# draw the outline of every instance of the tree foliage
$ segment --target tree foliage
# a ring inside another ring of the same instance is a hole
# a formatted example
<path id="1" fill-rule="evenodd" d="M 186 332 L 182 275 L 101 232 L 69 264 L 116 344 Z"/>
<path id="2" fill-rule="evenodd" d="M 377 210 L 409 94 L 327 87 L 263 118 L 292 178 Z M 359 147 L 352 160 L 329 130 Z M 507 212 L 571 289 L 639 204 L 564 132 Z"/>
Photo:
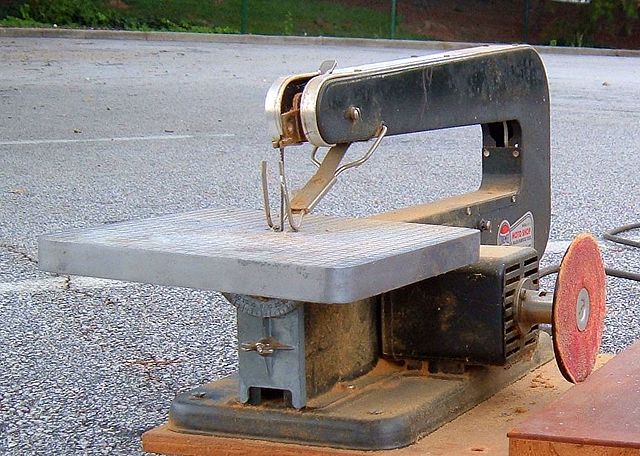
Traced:
<path id="1" fill-rule="evenodd" d="M 623 36 L 629 36 L 640 27 L 640 0 L 591 0 L 590 4 L 580 5 L 564 5 L 551 0 L 545 1 L 545 8 L 552 11 L 569 7 L 574 9 L 575 14 L 569 19 L 561 19 L 545 26 L 547 40 L 559 45 L 580 46 L 598 46 L 598 36 L 608 35 Z M 558 15 L 563 18 L 567 15 Z"/>
<path id="2" fill-rule="evenodd" d="M 615 27 L 617 21 L 620 21 L 624 30 L 627 34 L 631 34 L 634 26 L 637 22 L 639 17 L 640 4 L 640 0 L 592 0 L 591 21 L 595 25 L 604 21 L 607 27 L 611 28 Z"/>

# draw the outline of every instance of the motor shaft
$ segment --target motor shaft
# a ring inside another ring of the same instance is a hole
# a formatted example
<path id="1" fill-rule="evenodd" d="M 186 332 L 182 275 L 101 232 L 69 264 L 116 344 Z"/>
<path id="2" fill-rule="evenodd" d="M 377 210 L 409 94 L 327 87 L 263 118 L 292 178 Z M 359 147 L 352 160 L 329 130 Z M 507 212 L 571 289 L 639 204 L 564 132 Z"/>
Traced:
<path id="1" fill-rule="evenodd" d="M 516 310 L 516 321 L 520 332 L 524 335 L 528 333 L 532 326 L 539 324 L 551 324 L 553 311 L 553 294 L 547 293 L 546 291 L 538 290 L 533 281 L 529 277 L 520 281 L 516 290 L 515 308 Z"/>

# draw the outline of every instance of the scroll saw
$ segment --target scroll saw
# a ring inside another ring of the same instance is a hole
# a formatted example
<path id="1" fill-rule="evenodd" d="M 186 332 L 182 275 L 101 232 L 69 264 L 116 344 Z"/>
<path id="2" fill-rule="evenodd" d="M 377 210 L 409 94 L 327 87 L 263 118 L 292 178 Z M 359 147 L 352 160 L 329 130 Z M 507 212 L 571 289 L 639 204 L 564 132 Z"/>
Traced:
<path id="1" fill-rule="evenodd" d="M 541 323 L 551 324 L 553 348 L 558 365 L 568 382 L 581 382 L 591 373 L 601 340 L 605 307 L 605 273 L 597 243 L 591 235 L 579 234 L 565 254 L 553 294 L 539 290 L 538 262 L 547 244 L 550 222 L 550 121 L 548 85 L 543 62 L 530 46 L 483 46 L 430 56 L 341 69 L 326 61 L 319 71 L 283 77 L 274 83 L 265 100 L 272 131 L 272 144 L 278 151 L 279 209 L 270 208 L 267 164 L 262 164 L 264 212 L 239 209 L 211 209 L 43 236 L 39 240 L 40 268 L 53 272 L 219 291 L 237 308 L 239 373 L 178 395 L 170 406 L 168 427 L 177 433 L 212 435 L 367 450 L 406 447 L 553 357 L 550 338 L 538 328 Z M 482 131 L 482 182 L 474 192 L 359 219 L 322 216 L 311 213 L 336 180 L 349 169 L 363 164 L 378 149 L 384 149 L 384 137 L 479 124 Z M 290 195 L 285 170 L 285 154 L 308 142 L 316 172 L 302 189 Z M 372 145 L 359 160 L 343 163 L 350 144 L 367 141 Z"/>

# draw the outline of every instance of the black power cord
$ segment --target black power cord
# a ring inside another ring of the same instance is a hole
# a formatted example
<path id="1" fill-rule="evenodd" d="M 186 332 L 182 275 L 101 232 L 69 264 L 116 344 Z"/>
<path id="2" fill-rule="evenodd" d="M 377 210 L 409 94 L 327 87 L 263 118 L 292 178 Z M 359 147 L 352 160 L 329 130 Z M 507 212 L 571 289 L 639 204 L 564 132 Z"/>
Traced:
<path id="1" fill-rule="evenodd" d="M 640 248 L 640 242 L 619 236 L 618 234 L 640 228 L 640 223 L 634 223 L 618 227 L 605 232 L 603 236 L 605 239 L 615 243 L 627 245 L 633 247 Z M 621 278 L 636 281 L 640 281 L 640 273 L 636 273 L 612 268 L 605 268 L 606 275 Z M 540 269 L 539 274 L 540 278 L 559 272 L 560 265 L 554 265 Z"/>

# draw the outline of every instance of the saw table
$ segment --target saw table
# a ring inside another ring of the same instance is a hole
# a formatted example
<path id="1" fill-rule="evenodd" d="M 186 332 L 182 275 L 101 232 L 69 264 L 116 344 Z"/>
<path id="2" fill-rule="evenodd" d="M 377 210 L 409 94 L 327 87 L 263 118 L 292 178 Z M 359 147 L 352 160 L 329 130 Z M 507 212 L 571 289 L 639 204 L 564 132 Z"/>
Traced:
<path id="1" fill-rule="evenodd" d="M 217 208 L 43 236 L 39 240 L 39 267 L 54 272 L 219 291 L 237 308 L 239 373 L 176 396 L 170 408 L 168 428 L 178 435 L 197 434 L 365 450 L 405 447 L 482 401 L 552 357 L 548 338 L 540 338 L 539 323 L 551 325 L 554 351 L 564 377 L 571 382 L 582 382 L 591 372 L 600 343 L 605 309 L 604 270 L 597 244 L 590 235 L 579 235 L 565 255 L 554 294 L 538 290 L 538 261 L 546 247 L 550 221 L 549 97 L 545 69 L 537 53 L 529 46 L 486 46 L 447 53 L 337 70 L 335 62 L 323 62 L 319 71 L 282 77 L 270 88 L 265 105 L 277 158 L 279 207 L 271 208 L 266 161 L 261 167 L 265 211 Z M 482 183 L 477 191 L 361 219 L 340 218 L 311 214 L 336 181 L 384 147 L 384 137 L 467 125 L 481 126 Z M 284 157 L 293 147 L 311 143 L 311 161 L 317 169 L 304 187 L 290 194 Z M 369 141 L 362 158 L 343 163 L 351 144 Z"/>

